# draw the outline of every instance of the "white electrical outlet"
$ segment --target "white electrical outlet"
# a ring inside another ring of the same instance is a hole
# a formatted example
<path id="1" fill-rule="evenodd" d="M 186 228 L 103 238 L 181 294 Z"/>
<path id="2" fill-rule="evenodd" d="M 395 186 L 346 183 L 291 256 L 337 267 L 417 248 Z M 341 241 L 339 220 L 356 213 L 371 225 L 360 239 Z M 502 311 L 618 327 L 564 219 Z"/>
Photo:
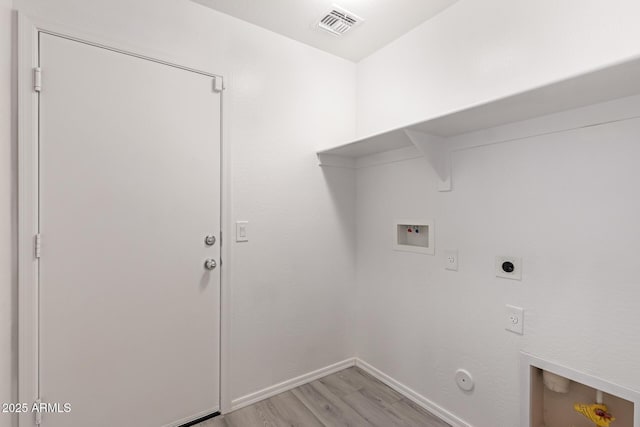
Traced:
<path id="1" fill-rule="evenodd" d="M 458 251 L 456 250 L 448 250 L 444 252 L 445 257 L 444 259 L 445 265 L 445 269 L 448 270 L 457 271 L 458 269 Z"/>
<path id="2" fill-rule="evenodd" d="M 510 305 L 506 305 L 505 316 L 505 329 L 508 331 L 523 335 L 524 331 L 524 310 L 522 307 L 518 307 Z"/>
<path id="3" fill-rule="evenodd" d="M 507 256 L 496 256 L 495 265 L 496 276 L 515 280 L 521 280 L 522 276 L 522 262 L 521 258 L 517 257 Z"/>

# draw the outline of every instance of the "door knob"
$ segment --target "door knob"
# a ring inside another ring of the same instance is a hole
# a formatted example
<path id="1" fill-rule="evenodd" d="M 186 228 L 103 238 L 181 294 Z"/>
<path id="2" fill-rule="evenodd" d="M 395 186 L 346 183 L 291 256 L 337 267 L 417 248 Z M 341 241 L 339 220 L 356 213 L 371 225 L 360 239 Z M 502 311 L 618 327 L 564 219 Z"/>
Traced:
<path id="1" fill-rule="evenodd" d="M 217 266 L 217 264 L 215 260 L 213 259 L 206 259 L 204 265 L 207 270 L 212 270 L 216 268 Z"/>

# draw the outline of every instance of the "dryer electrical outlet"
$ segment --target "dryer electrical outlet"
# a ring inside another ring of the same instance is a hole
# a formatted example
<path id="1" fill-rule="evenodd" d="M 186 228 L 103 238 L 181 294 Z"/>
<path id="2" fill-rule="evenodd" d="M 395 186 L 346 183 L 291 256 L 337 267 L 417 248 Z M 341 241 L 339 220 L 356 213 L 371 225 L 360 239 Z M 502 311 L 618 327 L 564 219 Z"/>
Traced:
<path id="1" fill-rule="evenodd" d="M 521 258 L 517 257 L 507 256 L 496 256 L 495 263 L 495 273 L 497 277 L 498 277 L 516 280 L 522 280 L 522 262 Z"/>

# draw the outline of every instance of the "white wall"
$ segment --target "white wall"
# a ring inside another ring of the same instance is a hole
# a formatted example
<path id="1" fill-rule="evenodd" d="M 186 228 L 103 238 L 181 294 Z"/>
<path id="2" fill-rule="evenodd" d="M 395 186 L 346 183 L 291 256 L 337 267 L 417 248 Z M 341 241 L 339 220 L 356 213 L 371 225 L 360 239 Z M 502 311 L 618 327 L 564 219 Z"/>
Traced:
<path id="1" fill-rule="evenodd" d="M 358 134 L 364 136 L 404 125 L 518 92 L 631 56 L 640 56 L 640 27 L 636 24 L 640 12 L 640 2 L 633 0 L 609 2 L 598 0 L 529 1 L 525 0 L 461 0 L 440 14 L 358 63 Z"/>
<path id="2" fill-rule="evenodd" d="M 635 195 L 640 181 L 633 159 L 640 155 L 637 143 L 640 127 L 636 121 L 455 152 L 452 193 L 433 192 L 435 177 L 420 159 L 358 170 L 357 180 L 358 258 L 358 312 L 357 347 L 359 357 L 474 425 L 518 426 L 518 353 L 519 348 L 640 390 L 637 307 L 640 294 L 634 255 L 639 249 L 640 228 L 637 222 L 640 206 Z M 462 0 L 358 64 L 357 135 L 369 135 L 519 92 L 640 54 L 638 22 L 640 3 L 630 0 L 616 2 L 584 1 Z M 433 217 L 436 221 L 436 257 L 392 252 L 387 231 L 394 217 Z M 493 272 L 495 254 L 523 256 L 525 278 L 522 283 L 496 279 Z M 523 338 L 503 331 L 503 310 L 506 303 L 527 307 L 526 334 Z M 479 383 L 471 395 L 457 390 L 452 373 L 460 366 L 471 370 Z M 456 247 L 460 252 L 460 272 L 443 271 L 442 250 Z M 490 132 L 460 138 L 472 144 L 498 133 Z"/>
<path id="3" fill-rule="evenodd" d="M 16 0 L 13 6 L 31 15 L 70 26 L 196 68 L 228 75 L 225 111 L 232 158 L 232 218 L 250 221 L 250 242 L 236 245 L 228 234 L 224 242 L 233 245 L 232 272 L 232 399 L 354 355 L 348 317 L 355 281 L 354 184 L 352 172 L 340 171 L 325 175 L 314 157 L 317 146 L 335 144 L 355 136 L 355 64 L 184 0 L 116 0 L 87 2 L 83 0 Z M 1 82 L 0 127 L 2 142 L 0 148 L 0 266 L 2 273 L 0 292 L 0 401 L 11 400 L 10 363 L 13 354 L 8 343 L 15 330 L 10 323 L 14 289 L 11 280 L 11 219 L 16 207 L 10 195 L 16 189 L 13 158 L 9 138 L 9 105 L 4 93 L 9 91 L 9 31 L 9 1 L 3 0 L 1 12 L 0 78 Z M 9 426 L 6 416 L 0 416 L 0 427 Z"/>
<path id="4" fill-rule="evenodd" d="M 453 192 L 436 192 L 435 175 L 423 158 L 360 169 L 357 176 L 358 260 L 358 356 L 474 426 L 519 426 L 519 349 L 640 391 L 638 302 L 640 297 L 637 255 L 640 250 L 640 199 L 636 197 L 640 183 L 637 161 L 640 156 L 640 118 L 453 152 Z M 391 223 L 395 218 L 434 218 L 436 257 L 391 250 Z M 451 142 L 462 147 L 502 140 L 501 135 L 526 136 L 546 131 L 541 119 L 459 137 Z M 523 281 L 495 278 L 494 258 L 497 254 L 523 257 Z M 525 307 L 525 336 L 516 335 L 504 330 L 504 304 Z M 617 117 L 640 116 L 640 96 L 597 107 L 603 111 L 627 111 Z M 468 368 L 477 382 L 473 393 L 460 392 L 453 379 L 457 368 Z M 445 271 L 443 250 L 459 250 L 459 272 Z M 585 114 L 562 113 L 553 119 L 580 116 Z"/>
<path id="5" fill-rule="evenodd" d="M 15 176 L 16 171 L 15 158 L 16 153 L 12 135 L 15 130 L 15 117 L 12 110 L 15 101 L 12 96 L 12 36 L 13 38 L 11 0 L 1 0 L 0 5 L 0 402 L 10 402 L 15 400 L 16 386 L 15 380 L 17 361 L 15 357 L 16 341 L 16 299 L 15 238 L 16 213 L 15 208 L 17 190 Z M 0 413 L 0 427 L 9 427 L 11 423 L 11 416 Z"/>

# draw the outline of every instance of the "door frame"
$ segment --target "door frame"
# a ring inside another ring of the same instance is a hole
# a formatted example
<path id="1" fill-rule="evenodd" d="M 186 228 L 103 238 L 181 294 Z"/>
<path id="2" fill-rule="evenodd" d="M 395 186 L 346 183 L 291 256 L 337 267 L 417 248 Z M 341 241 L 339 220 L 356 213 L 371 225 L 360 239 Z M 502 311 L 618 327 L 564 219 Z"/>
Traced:
<path id="1" fill-rule="evenodd" d="M 183 65 L 171 55 L 131 45 L 123 41 L 117 41 L 37 18 L 18 12 L 18 394 L 16 402 L 26 403 L 30 406 L 39 396 L 39 333 L 38 310 L 39 264 L 35 256 L 35 237 L 39 229 L 39 201 L 38 184 L 39 180 L 38 147 L 39 95 L 34 89 L 34 69 L 39 63 L 39 34 L 46 33 L 82 43 L 208 76 L 223 79 L 224 90 L 220 92 L 221 100 L 221 130 L 220 141 L 221 157 L 220 268 L 220 365 L 219 369 L 220 383 L 220 409 L 223 414 L 231 409 L 230 382 L 230 310 L 231 222 L 231 193 L 230 148 L 228 143 L 229 115 L 225 106 L 227 101 L 230 73 L 219 74 L 200 70 Z M 18 414 L 18 427 L 35 427 L 35 416 L 30 412 Z"/>

